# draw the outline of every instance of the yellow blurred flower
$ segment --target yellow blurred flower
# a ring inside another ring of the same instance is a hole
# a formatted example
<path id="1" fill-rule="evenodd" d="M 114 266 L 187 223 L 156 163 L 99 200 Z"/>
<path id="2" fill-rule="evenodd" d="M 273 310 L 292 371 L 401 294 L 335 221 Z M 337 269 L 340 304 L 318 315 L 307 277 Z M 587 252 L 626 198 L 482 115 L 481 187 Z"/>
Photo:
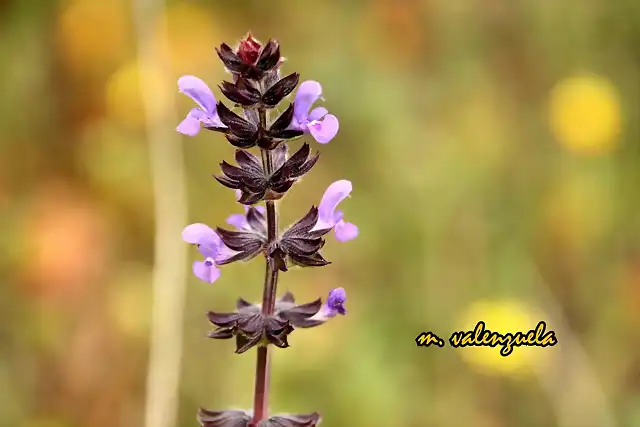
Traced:
<path id="1" fill-rule="evenodd" d="M 214 48 L 224 41 L 233 45 L 236 39 L 224 40 L 225 32 L 221 30 L 220 26 L 213 18 L 212 14 L 206 9 L 192 2 L 180 2 L 168 8 L 163 16 L 159 19 L 156 29 L 156 42 L 168 59 L 171 71 L 176 76 L 187 74 L 197 74 L 201 72 L 217 71 L 222 78 L 224 71 L 215 52 Z M 243 34 L 238 34 L 238 38 Z"/>
<path id="2" fill-rule="evenodd" d="M 488 330 L 502 334 L 520 332 L 527 332 L 535 328 L 539 321 L 547 321 L 541 313 L 520 301 L 507 299 L 480 301 L 473 303 L 462 316 L 459 331 L 472 331 L 479 321 L 484 321 Z M 545 354 L 553 348 L 531 347 L 522 346 L 514 348 L 512 353 L 505 357 L 500 355 L 500 345 L 494 348 L 488 347 L 463 347 L 455 349 L 469 365 L 482 372 L 516 377 L 523 377 L 532 373 L 532 367 L 545 361 Z M 547 331 L 551 330 L 547 326 Z"/>
<path id="3" fill-rule="evenodd" d="M 98 70 L 103 69 L 109 65 L 120 61 L 126 52 L 131 41 L 132 34 L 128 12 L 128 4 L 123 0 L 98 1 L 90 0 L 73 0 L 68 5 L 66 9 L 61 12 L 57 24 L 57 40 L 65 61 L 65 65 L 74 71 Z"/>
<path id="4" fill-rule="evenodd" d="M 565 79 L 559 82 L 551 92 L 550 97 L 550 123 L 551 129 L 558 141 L 572 151 L 587 154 L 598 154 L 612 149 L 615 145 L 621 130 L 621 109 L 619 93 L 610 81 L 602 77 L 594 75 L 583 75 Z"/>
<path id="5" fill-rule="evenodd" d="M 110 118 L 114 119 L 123 124 L 135 127 L 141 127 L 145 125 L 145 106 L 143 102 L 141 87 L 141 78 L 151 82 L 156 89 L 149 95 L 153 97 L 152 101 L 160 109 L 168 108 L 171 104 L 172 98 L 172 91 L 177 91 L 176 83 L 156 70 L 141 67 L 137 61 L 133 61 L 124 65 L 114 73 L 107 83 L 106 94 L 107 111 Z"/>

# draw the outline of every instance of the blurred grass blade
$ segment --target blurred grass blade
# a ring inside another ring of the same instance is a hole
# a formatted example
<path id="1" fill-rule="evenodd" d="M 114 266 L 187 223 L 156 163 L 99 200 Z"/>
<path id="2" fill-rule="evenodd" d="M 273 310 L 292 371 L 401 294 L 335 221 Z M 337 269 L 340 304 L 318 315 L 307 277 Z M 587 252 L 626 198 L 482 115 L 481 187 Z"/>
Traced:
<path id="1" fill-rule="evenodd" d="M 155 25 L 163 14 L 165 7 L 163 0 L 134 0 L 133 7 L 138 53 L 141 68 L 140 83 L 146 120 L 146 133 L 149 143 L 153 187 L 155 200 L 155 258 L 154 263 L 152 324 L 147 379 L 147 390 L 145 412 L 145 427 L 173 427 L 176 421 L 181 368 L 183 316 L 186 278 L 185 261 L 187 245 L 181 244 L 179 235 L 186 222 L 186 201 L 181 140 L 171 124 L 178 124 L 172 94 L 166 103 L 157 99 L 154 79 L 144 78 L 147 72 L 157 73 L 163 82 L 170 83 L 166 78 L 163 54 L 157 50 L 158 33 Z"/>

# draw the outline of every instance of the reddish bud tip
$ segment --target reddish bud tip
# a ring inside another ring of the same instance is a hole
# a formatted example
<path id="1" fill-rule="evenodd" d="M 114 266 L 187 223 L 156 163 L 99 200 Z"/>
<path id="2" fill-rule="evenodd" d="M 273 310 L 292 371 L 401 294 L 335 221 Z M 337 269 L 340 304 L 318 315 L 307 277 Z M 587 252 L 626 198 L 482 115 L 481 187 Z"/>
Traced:
<path id="1" fill-rule="evenodd" d="M 262 46 L 260 42 L 249 32 L 245 38 L 241 40 L 237 51 L 238 56 L 247 64 L 254 64 L 257 60 L 259 56 Z"/>

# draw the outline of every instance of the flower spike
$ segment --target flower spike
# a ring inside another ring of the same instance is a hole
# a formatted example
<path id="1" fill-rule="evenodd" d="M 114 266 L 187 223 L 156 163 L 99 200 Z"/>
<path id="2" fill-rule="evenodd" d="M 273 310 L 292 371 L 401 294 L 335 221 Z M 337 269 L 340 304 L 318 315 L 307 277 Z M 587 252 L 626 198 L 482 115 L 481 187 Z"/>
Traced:
<path id="1" fill-rule="evenodd" d="M 182 240 L 197 247 L 200 257 L 192 265 L 193 274 L 202 281 L 213 283 L 218 281 L 225 264 L 265 257 L 266 271 L 261 302 L 255 304 L 239 297 L 234 311 L 209 311 L 206 316 L 213 327 L 207 337 L 222 340 L 234 340 L 236 354 L 243 354 L 255 348 L 257 353 L 254 404 L 253 410 L 233 410 L 219 411 L 200 409 L 197 420 L 202 427 L 315 427 L 322 421 L 318 414 L 268 414 L 269 352 L 275 348 L 288 349 L 291 334 L 298 328 L 313 328 L 346 314 L 346 290 L 341 287 L 332 289 L 326 298 L 298 304 L 290 291 L 277 298 L 279 271 L 286 272 L 293 266 L 316 267 L 331 264 L 320 253 L 331 230 L 338 241 L 344 242 L 358 237 L 358 226 L 344 220 L 344 213 L 337 208 L 352 192 L 352 182 L 345 180 L 336 181 L 328 187 L 317 206 L 312 206 L 302 218 L 282 231 L 278 227 L 278 207 L 284 197 L 318 162 L 320 153 L 313 153 L 307 141 L 294 148 L 296 140 L 309 136 L 322 145 L 335 138 L 339 130 L 339 120 L 322 106 L 313 106 L 322 96 L 322 85 L 311 80 L 300 83 L 300 73 L 281 74 L 282 57 L 279 43 L 272 39 L 263 44 L 249 32 L 234 48 L 223 42 L 215 50 L 230 76 L 216 86 L 226 101 L 219 101 L 207 84 L 197 77 L 186 75 L 178 80 L 178 89 L 197 103 L 175 129 L 184 135 L 196 136 L 202 128 L 222 134 L 235 149 L 235 162 L 221 161 L 219 174 L 214 177 L 222 186 L 234 190 L 239 210 L 225 219 L 230 229 L 197 223 L 187 225 L 182 232 Z"/>

